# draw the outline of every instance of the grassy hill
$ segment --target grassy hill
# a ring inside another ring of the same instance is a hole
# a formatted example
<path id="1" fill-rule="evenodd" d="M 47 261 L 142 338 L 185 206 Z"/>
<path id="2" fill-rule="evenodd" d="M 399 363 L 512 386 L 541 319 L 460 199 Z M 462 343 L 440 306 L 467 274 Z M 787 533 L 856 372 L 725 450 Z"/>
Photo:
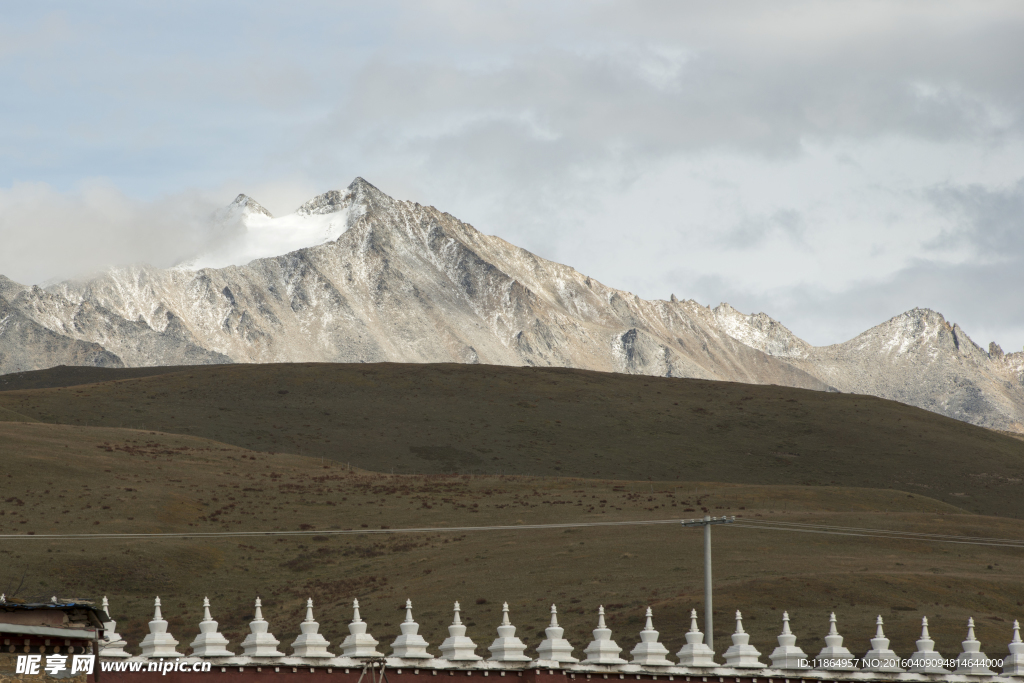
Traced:
<path id="1" fill-rule="evenodd" d="M 0 419 L 79 425 L 143 429 L 198 436 L 261 452 L 290 452 L 385 473 L 429 474 L 454 473 L 560 476 L 631 480 L 714 481 L 739 484 L 840 486 L 895 489 L 922 494 L 971 512 L 1024 518 L 1021 471 L 1024 464 L 1024 441 L 898 403 L 867 396 L 818 392 L 782 387 L 602 373 L 581 370 L 444 364 L 281 364 L 138 369 L 60 368 L 0 377 Z"/>
<path id="2" fill-rule="evenodd" d="M 204 595 L 212 598 L 214 616 L 236 646 L 246 631 L 253 599 L 260 595 L 272 631 L 286 646 L 296 637 L 306 597 L 314 597 L 322 630 L 335 644 L 346 634 L 352 598 L 359 597 L 372 634 L 386 645 L 396 637 L 405 598 L 412 597 L 421 630 L 436 650 L 451 619 L 451 602 L 460 599 L 471 637 L 484 648 L 494 639 L 502 601 L 509 601 L 519 633 L 532 648 L 539 642 L 551 602 L 557 602 L 568 639 L 581 650 L 589 642 L 599 603 L 607 608 L 616 640 L 628 651 L 637 640 L 644 608 L 652 604 L 662 639 L 674 653 L 682 644 L 689 610 L 702 604 L 702 532 L 668 526 L 430 533 L 386 536 L 328 536 L 147 540 L 44 540 L 37 535 L 51 533 L 365 529 L 657 519 L 693 516 L 703 508 L 720 515 L 1024 539 L 1024 521 L 971 514 L 936 499 L 885 489 L 484 475 L 395 475 L 367 472 L 314 457 L 256 452 L 196 437 L 126 429 L 0 422 L 5 503 L 0 513 L 0 533 L 23 536 L 0 541 L 0 588 L 10 596 L 110 597 L 120 631 L 137 645 L 152 614 L 152 597 L 160 595 L 173 635 L 186 646 L 196 634 Z M 941 653 L 958 653 L 968 615 L 976 618 L 986 653 L 1004 652 L 1012 621 L 1024 612 L 1023 559 L 1016 549 L 790 533 L 721 526 L 714 531 L 718 651 L 727 646 L 734 610 L 742 609 L 754 643 L 764 654 L 774 646 L 783 608 L 789 611 L 801 645 L 812 654 L 822 647 L 829 611 L 836 610 L 848 647 L 863 654 L 880 613 L 897 652 L 911 653 L 922 615 L 928 616 Z"/>
<path id="3" fill-rule="evenodd" d="M 114 379 L 118 380 L 150 376 L 188 370 L 194 366 L 164 366 L 133 368 L 109 368 L 86 366 L 66 366 L 62 365 L 43 370 L 22 372 L 0 375 L 0 391 L 16 389 L 30 389 L 73 386 L 98 382 Z"/>

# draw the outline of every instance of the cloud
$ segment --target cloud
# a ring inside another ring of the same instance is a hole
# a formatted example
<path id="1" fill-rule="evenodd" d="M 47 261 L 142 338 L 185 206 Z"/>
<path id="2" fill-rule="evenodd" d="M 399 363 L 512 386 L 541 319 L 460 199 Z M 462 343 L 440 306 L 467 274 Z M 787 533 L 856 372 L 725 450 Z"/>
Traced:
<path id="1" fill-rule="evenodd" d="M 781 208 L 766 216 L 745 216 L 731 229 L 720 231 L 714 241 L 729 249 L 746 250 L 762 247 L 771 236 L 776 234 L 784 236 L 794 243 L 807 247 L 804 237 L 807 228 L 804 217 L 798 210 Z"/>
<path id="2" fill-rule="evenodd" d="M 953 225 L 934 240 L 929 246 L 936 249 L 967 248 L 978 258 L 983 260 L 1013 258 L 1024 255 L 1024 178 L 1006 188 L 991 188 L 976 184 L 964 187 L 948 185 L 930 188 L 925 195 L 941 211 L 949 216 Z"/>
<path id="3" fill-rule="evenodd" d="M 931 308 L 943 314 L 950 323 L 958 323 L 982 349 L 994 340 L 1008 352 L 1021 350 L 1024 345 L 1024 299 L 1019 295 L 1024 289 L 1024 259 L 1017 255 L 997 264 L 947 264 L 922 261 L 884 278 L 866 281 L 839 291 L 824 290 L 811 284 L 766 292 L 741 291 L 731 287 L 729 282 L 711 280 L 703 284 L 706 290 L 714 290 L 742 310 L 749 312 L 764 311 L 812 343 L 823 345 L 847 340 L 893 316 L 915 307 Z"/>
<path id="4" fill-rule="evenodd" d="M 923 193 L 942 213 L 952 227 L 927 244 L 918 257 L 896 271 L 847 283 L 839 288 L 818 286 L 812 282 L 763 290 L 746 289 L 719 277 L 707 276 L 698 285 L 704 294 L 714 296 L 713 292 L 747 312 L 765 311 L 811 342 L 821 345 L 849 339 L 886 319 L 914 307 L 931 307 L 962 327 L 983 349 L 994 340 L 1008 352 L 1024 349 L 1024 225 L 1024 178 L 1002 189 L 942 184 Z M 957 263 L 927 257 L 928 251 L 946 251 L 951 247 L 967 247 Z"/>
<path id="5" fill-rule="evenodd" d="M 199 252 L 217 238 L 219 227 L 213 217 L 217 205 L 198 193 L 184 193 L 148 202 L 131 199 L 109 184 L 93 182 L 72 193 L 62 193 L 43 183 L 20 183 L 0 193 L 0 273 L 20 283 L 35 284 L 52 279 L 87 275 L 105 266 L 145 263 L 161 267 L 169 267 Z"/>

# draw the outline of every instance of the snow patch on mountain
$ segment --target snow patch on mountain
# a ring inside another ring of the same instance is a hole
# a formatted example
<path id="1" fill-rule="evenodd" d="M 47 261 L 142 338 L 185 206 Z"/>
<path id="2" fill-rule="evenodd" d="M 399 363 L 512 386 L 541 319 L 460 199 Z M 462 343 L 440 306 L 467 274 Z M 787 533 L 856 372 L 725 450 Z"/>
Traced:
<path id="1" fill-rule="evenodd" d="M 184 271 L 247 265 L 256 259 L 276 257 L 336 240 L 360 217 L 365 214 L 371 201 L 367 194 L 380 192 L 358 177 L 346 190 L 324 193 L 303 204 L 293 213 L 278 218 L 250 197 L 242 193 L 224 210 L 215 216 L 211 242 L 202 254 L 175 267 Z"/>
<path id="2" fill-rule="evenodd" d="M 221 268 L 229 266 L 243 266 L 257 259 L 274 257 L 333 241 L 342 235 L 350 224 L 348 208 L 332 214 L 308 215 L 294 213 L 275 218 L 259 213 L 250 213 L 241 219 L 241 229 L 231 231 L 212 248 L 192 260 L 176 266 L 180 269 L 198 270 L 204 268 Z"/>

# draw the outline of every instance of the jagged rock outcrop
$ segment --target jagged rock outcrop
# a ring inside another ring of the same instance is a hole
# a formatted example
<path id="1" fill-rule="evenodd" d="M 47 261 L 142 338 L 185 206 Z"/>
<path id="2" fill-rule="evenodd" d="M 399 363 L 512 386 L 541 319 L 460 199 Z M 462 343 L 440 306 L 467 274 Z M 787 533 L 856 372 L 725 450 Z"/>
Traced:
<path id="1" fill-rule="evenodd" d="M 722 303 L 713 310 L 716 322 L 722 331 L 747 345 L 776 357 L 789 358 L 803 358 L 814 348 L 799 338 L 783 325 L 763 313 L 747 315 L 741 313 L 727 303 Z"/>
<path id="2" fill-rule="evenodd" d="M 10 301 L 10 305 L 23 315 L 50 333 L 68 341 L 88 342 L 117 359 L 117 366 L 135 367 L 149 365 L 214 364 L 232 362 L 228 356 L 204 348 L 196 343 L 188 327 L 173 312 L 159 307 L 151 312 L 148 320 L 139 314 L 133 319 L 113 311 L 88 296 L 82 296 L 72 299 L 58 292 L 34 287 L 23 290 Z M 110 365 L 114 361 L 94 354 L 95 358 L 103 360 L 102 365 Z M 79 365 L 84 363 L 60 361 L 56 364 Z M 22 347 L 22 353 L 30 353 L 32 345 Z M 23 367 L 18 370 L 8 370 L 4 367 L 4 373 L 36 368 Z"/>
<path id="3" fill-rule="evenodd" d="M 239 362 L 362 361 L 445 362 L 567 366 L 607 371 L 776 384 L 823 390 L 857 391 L 892 398 L 973 422 L 1006 429 L 1021 428 L 1023 354 L 986 354 L 934 312 L 911 312 L 891 330 L 876 328 L 842 345 L 814 348 L 764 314 L 746 316 L 724 303 L 713 310 L 691 300 L 649 301 L 606 286 L 574 270 L 487 235 L 433 207 L 393 199 L 359 178 L 343 192 L 327 192 L 302 205 L 294 217 L 339 216 L 345 229 L 337 239 L 285 254 L 221 268 L 121 268 L 83 282 L 68 281 L 41 290 L 0 279 L 0 292 L 14 314 L 67 344 L 97 344 L 109 357 L 82 355 L 98 363 L 116 358 L 127 366 Z M 0 373 L 72 363 L 26 343 L 17 361 L 0 345 Z M 233 210 L 258 214 L 265 231 L 270 213 L 242 194 Z"/>
<path id="4" fill-rule="evenodd" d="M 124 367 L 122 360 L 99 344 L 72 338 L 55 332 L 36 322 L 15 307 L 4 297 L 0 295 L 0 368 L 3 374 L 63 365 L 81 365 L 101 367 Z"/>

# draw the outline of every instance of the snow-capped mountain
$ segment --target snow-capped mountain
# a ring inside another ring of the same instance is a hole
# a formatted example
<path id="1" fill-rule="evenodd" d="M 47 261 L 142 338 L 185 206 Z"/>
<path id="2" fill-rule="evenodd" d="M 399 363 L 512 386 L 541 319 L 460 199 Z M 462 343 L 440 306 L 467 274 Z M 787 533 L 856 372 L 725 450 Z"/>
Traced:
<path id="1" fill-rule="evenodd" d="M 565 265 L 554 263 L 478 230 L 432 207 L 393 199 L 358 177 L 345 191 L 319 195 L 288 216 L 275 218 L 254 200 L 242 194 L 217 218 L 223 228 L 218 244 L 192 262 L 169 269 L 138 267 L 113 270 L 85 282 L 68 281 L 45 288 L 25 287 L 0 276 L 0 373 L 70 364 L 125 366 L 243 362 L 451 362 L 561 366 L 620 372 L 786 385 L 814 389 L 866 393 L 891 398 L 981 425 L 1024 432 L 1024 355 L 982 350 L 935 312 L 915 309 L 840 345 L 813 347 L 764 314 L 746 316 L 725 303 L 712 310 L 693 301 L 650 301 L 606 286 Z"/>

